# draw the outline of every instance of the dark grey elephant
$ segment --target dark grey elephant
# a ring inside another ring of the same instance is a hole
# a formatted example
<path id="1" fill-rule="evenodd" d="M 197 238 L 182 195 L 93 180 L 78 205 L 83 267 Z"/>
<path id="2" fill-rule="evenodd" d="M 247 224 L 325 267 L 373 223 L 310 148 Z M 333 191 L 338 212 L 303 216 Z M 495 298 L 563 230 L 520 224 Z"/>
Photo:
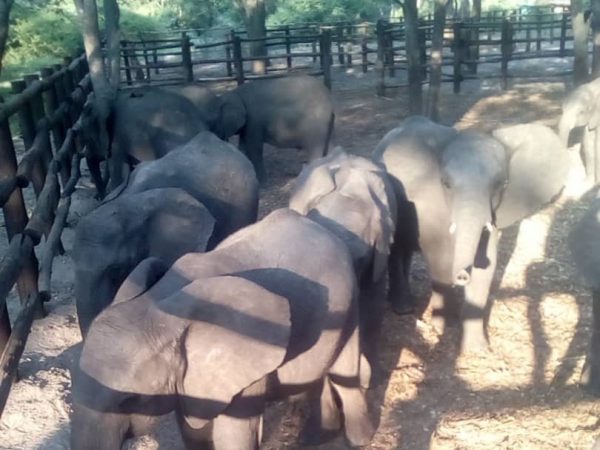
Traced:
<path id="1" fill-rule="evenodd" d="M 320 80 L 309 76 L 290 76 L 271 80 L 259 80 L 246 83 L 227 93 L 222 96 L 221 129 L 217 128 L 214 133 L 225 139 L 233 134 L 240 134 L 240 147 L 252 162 L 261 181 L 265 178 L 263 162 L 263 144 L 267 143 L 277 147 L 304 149 L 310 161 L 326 155 L 334 124 L 334 111 L 329 91 Z"/>
<path id="2" fill-rule="evenodd" d="M 207 247 L 211 249 L 226 236 L 247 225 L 256 221 L 258 208 L 258 182 L 252 165 L 242 153 L 232 145 L 221 140 L 210 132 L 202 131 L 186 144 L 173 150 L 163 157 L 157 160 L 140 163 L 130 175 L 127 181 L 113 191 L 107 198 L 107 201 L 120 195 L 135 193 L 159 187 L 178 187 L 183 189 L 200 202 L 205 205 L 216 220 L 215 231 Z"/>
<path id="3" fill-rule="evenodd" d="M 577 143 L 581 144 L 581 152 L 586 174 L 586 179 L 591 186 L 600 182 L 600 105 L 600 77 L 590 82 L 579 86 L 567 96 L 562 105 L 562 114 L 558 125 L 559 134 L 565 145 L 569 147 Z"/>
<path id="4" fill-rule="evenodd" d="M 173 149 L 186 143 L 201 131 L 215 129 L 220 123 L 221 102 L 216 95 L 206 88 L 195 85 L 169 87 L 146 87 L 120 93 L 113 107 L 109 121 L 109 131 L 111 143 L 109 165 L 109 191 L 121 184 L 129 172 L 130 168 L 139 162 L 153 160 L 161 157 Z"/>
<path id="5" fill-rule="evenodd" d="M 144 259 L 155 255 L 170 266 L 181 255 L 193 251 L 205 251 L 209 239 L 213 233 L 215 221 L 207 209 L 183 190 L 175 188 L 160 188 L 122 196 L 101 205 L 80 220 L 76 228 L 72 254 L 75 266 L 75 298 L 81 333 L 85 335 L 93 319 L 112 302 L 117 291 L 130 272 Z"/>
<path id="6" fill-rule="evenodd" d="M 186 448 L 203 448 L 206 437 L 203 429 L 211 422 L 214 449 L 258 450 L 263 409 L 266 399 L 307 392 L 315 409 L 307 424 L 307 436 L 317 441 L 343 426 L 351 445 L 366 445 L 374 434 L 361 381 L 361 360 L 359 344 L 357 290 L 351 257 L 343 243 L 317 224 L 290 210 L 277 210 L 255 225 L 251 225 L 231 236 L 210 253 L 191 253 L 180 258 L 155 284 L 148 283 L 147 268 L 156 261 L 145 262 L 128 277 L 126 295 L 116 294 L 120 302 L 104 310 L 92 324 L 73 375 L 73 413 L 71 421 L 71 449 L 76 450 L 119 450 L 126 437 L 147 433 L 157 416 L 176 410 Z"/>
<path id="7" fill-rule="evenodd" d="M 418 244 L 427 262 L 433 285 L 432 301 L 435 315 L 451 312 L 457 288 L 464 288 L 464 301 L 459 311 L 463 322 L 461 351 L 487 347 L 484 325 L 485 308 L 496 264 L 498 231 L 532 214 L 561 192 L 568 170 L 568 153 L 557 135 L 550 128 L 536 124 L 517 125 L 495 130 L 492 137 L 473 132 L 461 132 L 418 116 L 406 119 L 400 126 L 387 134 L 375 149 L 373 158 L 384 164 L 389 174 L 404 186 L 408 200 L 414 204 L 413 221 L 418 229 Z M 390 300 L 397 311 L 404 312 L 412 306 L 404 272 L 390 271 Z M 406 259 L 406 248 L 395 244 L 390 259 Z M 390 262 L 392 268 L 403 266 Z"/>
<path id="8" fill-rule="evenodd" d="M 316 160 L 305 167 L 297 178 L 289 203 L 290 208 L 308 217 L 326 228 L 341 239 L 350 250 L 360 285 L 361 295 L 361 329 L 368 354 L 372 357 L 377 335 L 381 322 L 387 277 L 387 264 L 396 229 L 396 212 L 397 204 L 393 187 L 384 168 L 363 157 L 349 155 L 337 149 L 326 157 Z"/>
<path id="9" fill-rule="evenodd" d="M 579 271 L 592 291 L 593 307 L 593 316 L 592 335 L 585 364 L 581 376 L 580 383 L 583 388 L 597 396 L 600 396 L 600 198 L 596 198 L 581 220 L 574 226 L 569 236 L 569 246 L 574 260 Z"/>

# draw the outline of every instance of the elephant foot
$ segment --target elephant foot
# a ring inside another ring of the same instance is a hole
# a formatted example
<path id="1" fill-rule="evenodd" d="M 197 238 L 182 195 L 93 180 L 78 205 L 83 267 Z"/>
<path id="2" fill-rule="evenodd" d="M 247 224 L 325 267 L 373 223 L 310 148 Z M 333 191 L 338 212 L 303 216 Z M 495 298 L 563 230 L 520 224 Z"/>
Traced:
<path id="1" fill-rule="evenodd" d="M 371 441 L 376 431 L 374 426 L 369 417 L 365 414 L 360 415 L 357 420 L 352 420 L 346 419 L 346 437 L 349 444 L 354 447 L 360 447 L 368 445 Z"/>
<path id="2" fill-rule="evenodd" d="M 413 314 L 415 311 L 415 306 L 413 300 L 409 297 L 394 295 L 391 291 L 388 297 L 388 301 L 390 301 L 393 310 L 396 314 L 400 315 L 404 315 Z"/>
<path id="3" fill-rule="evenodd" d="M 600 369 L 599 365 L 594 363 L 595 362 L 590 362 L 590 358 L 588 354 L 588 356 L 581 373 L 580 381 L 580 385 L 583 390 L 588 393 L 597 397 L 600 397 Z"/>
<path id="4" fill-rule="evenodd" d="M 463 325 L 463 331 L 461 340 L 460 351 L 460 355 L 471 354 L 477 354 L 484 353 L 489 351 L 489 344 L 485 332 L 483 322 L 482 320 L 466 320 Z"/>

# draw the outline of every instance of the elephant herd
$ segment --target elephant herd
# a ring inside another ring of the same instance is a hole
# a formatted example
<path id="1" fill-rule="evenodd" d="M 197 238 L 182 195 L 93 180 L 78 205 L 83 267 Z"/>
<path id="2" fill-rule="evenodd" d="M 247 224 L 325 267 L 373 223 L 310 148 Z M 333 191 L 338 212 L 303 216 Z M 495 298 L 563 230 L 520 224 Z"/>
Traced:
<path id="1" fill-rule="evenodd" d="M 149 433 L 158 417 L 174 411 L 186 448 L 257 449 L 261 441 L 263 413 L 268 402 L 302 394 L 308 403 L 308 414 L 300 438 L 306 444 L 321 444 L 343 431 L 350 446 L 368 445 L 375 431 L 366 401 L 386 300 L 398 314 L 410 314 L 415 307 L 408 283 L 412 254 L 420 249 L 426 259 L 433 286 L 432 303 L 436 327 L 443 327 L 446 321 L 462 324 L 461 352 L 487 347 L 484 322 L 490 287 L 495 270 L 499 231 L 534 213 L 560 195 L 569 171 L 568 142 L 546 125 L 524 124 L 495 129 L 491 134 L 459 130 L 413 115 L 381 138 L 370 158 L 351 155 L 338 148 L 328 153 L 335 115 L 329 93 L 318 80 L 303 76 L 251 82 L 219 96 L 199 86 L 146 88 L 121 94 L 110 118 L 109 194 L 98 207 L 78 222 L 72 254 L 75 264 L 75 300 L 84 345 L 72 379 L 71 449 L 118 450 L 128 438 Z M 276 210 L 257 222 L 259 182 L 263 180 L 262 144 L 305 149 L 309 162 L 297 177 L 286 208 Z M 599 289 L 600 207 L 598 201 L 569 238 L 577 263 L 594 288 Z M 581 380 L 596 393 L 600 391 L 600 295 L 594 292 L 595 325 L 592 346 Z M 239 149 L 226 140 L 239 133 Z"/>

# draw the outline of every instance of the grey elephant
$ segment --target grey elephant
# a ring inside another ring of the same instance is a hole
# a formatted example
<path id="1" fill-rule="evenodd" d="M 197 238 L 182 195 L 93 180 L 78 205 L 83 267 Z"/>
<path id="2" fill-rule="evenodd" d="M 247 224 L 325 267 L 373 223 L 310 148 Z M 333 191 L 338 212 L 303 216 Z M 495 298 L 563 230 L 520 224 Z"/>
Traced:
<path id="1" fill-rule="evenodd" d="M 203 448 L 206 443 L 205 427 L 212 423 L 212 439 L 216 450 L 228 449 L 249 450 L 259 448 L 262 416 L 266 400 L 308 391 L 314 413 L 307 422 L 307 435 L 313 438 L 326 437 L 343 424 L 346 436 L 352 445 L 366 445 L 374 434 L 361 381 L 361 361 L 359 345 L 357 289 L 351 258 L 343 243 L 317 224 L 291 210 L 276 210 L 261 221 L 233 234 L 210 253 L 191 253 L 182 257 L 153 284 L 148 282 L 147 268 L 157 261 L 145 261 L 128 277 L 125 294 L 117 293 L 119 302 L 104 310 L 92 324 L 73 375 L 73 414 L 71 420 L 71 449 L 76 450 L 118 450 L 127 437 L 147 433 L 157 416 L 176 411 L 186 448 Z"/>
<path id="2" fill-rule="evenodd" d="M 204 251 L 214 230 L 215 220 L 204 206 L 180 188 L 160 188 L 122 196 L 101 205 L 79 221 L 75 233 L 72 255 L 75 266 L 75 294 L 77 313 L 82 336 L 86 334 L 92 320 L 111 303 L 118 289 L 129 274 L 142 260 L 152 256 L 157 257 L 169 265 L 182 255 L 192 251 Z"/>
<path id="3" fill-rule="evenodd" d="M 344 242 L 350 251 L 360 285 L 361 295 L 360 303 L 362 332 L 368 354 L 372 357 L 375 346 L 375 341 L 381 322 L 387 279 L 387 262 L 396 231 L 397 202 L 393 187 L 384 168 L 365 158 L 346 154 L 338 148 L 332 153 L 305 166 L 296 181 L 290 197 L 289 207 L 322 225 Z"/>
<path id="4" fill-rule="evenodd" d="M 470 131 L 459 132 L 453 128 L 435 123 L 424 117 L 415 116 L 407 119 L 397 128 L 388 133 L 376 147 L 372 158 L 384 164 L 389 174 L 405 187 L 408 200 L 414 204 L 412 221 L 417 228 L 418 246 L 426 259 L 433 284 L 432 302 L 435 322 L 441 327 L 449 313 L 462 318 L 462 331 L 461 351 L 478 349 L 488 347 L 484 327 L 485 308 L 496 264 L 498 231 L 532 214 L 560 193 L 564 184 L 568 169 L 568 152 L 557 135 L 550 128 L 536 124 L 523 124 L 498 129 L 493 132 L 493 137 Z M 399 313 L 409 309 L 412 303 L 404 271 L 390 271 L 390 300 Z M 394 245 L 390 259 L 406 259 L 406 248 L 401 245 Z M 457 310 L 457 292 L 465 295 L 463 304 Z M 401 266 L 390 262 L 390 268 Z"/>
<path id="5" fill-rule="evenodd" d="M 306 151 L 310 161 L 326 155 L 334 124 L 334 110 L 329 91 L 320 80 L 309 76 L 297 75 L 269 80 L 259 80 L 246 83 L 227 93 L 222 96 L 221 129 L 217 128 L 214 132 L 222 138 L 228 137 L 232 134 L 240 134 L 239 145 L 252 162 L 261 181 L 265 178 L 263 162 L 263 144 L 267 143 L 277 147 L 302 149 Z"/>
<path id="6" fill-rule="evenodd" d="M 569 147 L 576 143 L 581 143 L 581 152 L 586 174 L 586 179 L 591 186 L 600 182 L 600 138 L 599 134 L 600 118 L 600 77 L 590 82 L 579 86 L 567 96 L 562 105 L 562 114 L 558 125 L 559 134 L 565 145 Z"/>
<path id="7" fill-rule="evenodd" d="M 216 221 L 215 230 L 208 245 L 209 250 L 227 236 L 237 230 L 256 221 L 258 208 L 258 182 L 252 165 L 242 153 L 232 145 L 221 140 L 211 132 L 203 131 L 184 145 L 173 150 L 160 159 L 140 163 L 133 171 L 125 182 L 106 197 L 108 201 L 118 196 L 141 192 L 150 189 L 161 187 L 180 187 L 206 206 Z"/>
<path id="8" fill-rule="evenodd" d="M 220 125 L 220 99 L 207 88 L 195 85 L 184 85 L 169 87 L 146 87 L 120 93 L 112 109 L 109 119 L 110 156 L 109 161 L 109 191 L 122 183 L 132 167 L 139 162 L 153 160 L 161 157 L 173 149 L 186 143 L 203 130 L 213 130 Z"/>
<path id="9" fill-rule="evenodd" d="M 583 388 L 597 396 L 600 396 L 600 198 L 596 198 L 580 221 L 574 226 L 569 236 L 569 246 L 574 260 L 579 271 L 592 291 L 593 309 L 593 317 L 592 334 L 587 356 L 581 376 L 580 383 Z"/>

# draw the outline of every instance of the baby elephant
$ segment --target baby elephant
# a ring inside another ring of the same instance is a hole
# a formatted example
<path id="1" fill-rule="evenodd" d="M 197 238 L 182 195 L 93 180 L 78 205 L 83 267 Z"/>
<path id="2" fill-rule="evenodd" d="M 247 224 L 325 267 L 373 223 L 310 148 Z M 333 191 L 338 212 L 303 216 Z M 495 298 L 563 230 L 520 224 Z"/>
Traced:
<path id="1" fill-rule="evenodd" d="M 170 266 L 179 256 L 192 251 L 204 251 L 214 228 L 215 220 L 206 208 L 183 190 L 175 188 L 161 188 L 119 197 L 102 205 L 81 219 L 77 227 L 72 254 L 75 265 L 75 292 L 77 312 L 82 336 L 86 333 L 92 320 L 107 306 L 111 303 L 120 285 L 130 273 L 143 259 L 154 255 Z"/>
<path id="2" fill-rule="evenodd" d="M 319 225 L 292 211 L 283 209 L 273 212 L 260 222 L 233 234 L 210 253 L 191 253 L 181 257 L 153 286 L 147 272 L 157 261 L 144 261 L 130 276 L 117 296 L 119 301 L 100 314 L 90 327 L 73 380 L 72 449 L 118 450 L 127 437 L 148 432 L 156 416 L 176 410 L 186 447 L 190 449 L 205 445 L 203 428 L 212 422 L 212 439 L 216 450 L 228 449 L 245 450 L 258 449 L 266 397 L 273 398 L 307 392 L 313 406 L 306 434 L 316 440 L 339 428 L 343 419 L 346 436 L 352 445 L 366 445 L 374 433 L 360 379 L 361 363 L 359 344 L 357 291 L 351 257 L 344 244 Z"/>
<path id="3" fill-rule="evenodd" d="M 361 319 L 365 341 L 369 349 L 373 348 L 376 332 L 380 325 L 387 278 L 387 262 L 396 229 L 396 200 L 392 185 L 383 167 L 365 158 L 348 155 L 339 149 L 330 155 L 315 161 L 305 167 L 299 175 L 290 199 L 290 208 L 310 218 L 323 226 L 344 241 L 351 253 L 361 288 Z"/>
<path id="4" fill-rule="evenodd" d="M 583 217 L 575 226 L 569 236 L 569 246 L 577 267 L 592 290 L 593 304 L 593 321 L 591 342 L 585 364 L 582 373 L 580 383 L 587 390 L 595 395 L 600 397 L 600 198 L 597 198 Z"/>

